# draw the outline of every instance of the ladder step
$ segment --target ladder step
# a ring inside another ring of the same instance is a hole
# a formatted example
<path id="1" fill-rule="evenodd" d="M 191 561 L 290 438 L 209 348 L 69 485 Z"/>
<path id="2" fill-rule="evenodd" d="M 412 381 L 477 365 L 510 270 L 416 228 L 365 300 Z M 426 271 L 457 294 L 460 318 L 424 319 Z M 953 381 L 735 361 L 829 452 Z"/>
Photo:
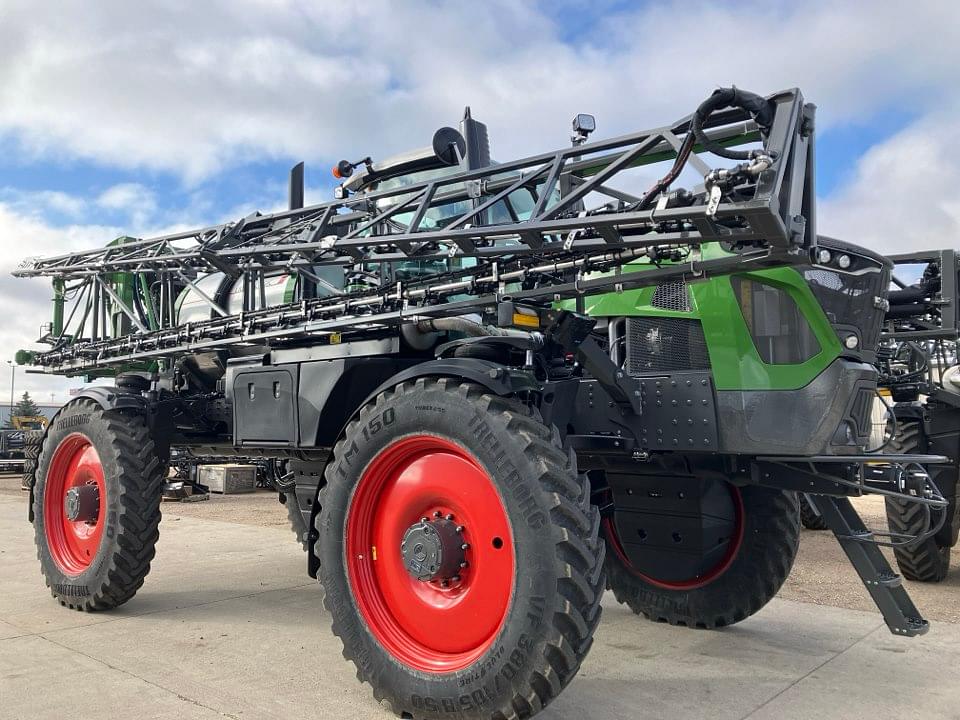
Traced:
<path id="1" fill-rule="evenodd" d="M 903 586 L 901 576 L 894 572 L 886 558 L 873 540 L 873 534 L 868 531 L 847 497 L 812 496 L 813 503 L 837 538 L 839 542 L 883 616 L 888 627 L 893 634 L 906 637 L 922 635 L 929 629 L 929 623 L 922 617 Z"/>
<path id="2" fill-rule="evenodd" d="M 886 572 L 880 571 L 875 579 L 865 579 L 864 582 L 868 584 L 878 585 L 890 588 L 898 587 L 902 585 L 902 577 L 898 574 L 894 572 Z"/>
<path id="3" fill-rule="evenodd" d="M 890 627 L 891 631 L 895 634 L 907 637 L 915 637 L 924 635 L 929 631 L 930 625 L 927 620 L 920 618 L 905 618 L 905 622 L 902 627 L 898 628 Z"/>

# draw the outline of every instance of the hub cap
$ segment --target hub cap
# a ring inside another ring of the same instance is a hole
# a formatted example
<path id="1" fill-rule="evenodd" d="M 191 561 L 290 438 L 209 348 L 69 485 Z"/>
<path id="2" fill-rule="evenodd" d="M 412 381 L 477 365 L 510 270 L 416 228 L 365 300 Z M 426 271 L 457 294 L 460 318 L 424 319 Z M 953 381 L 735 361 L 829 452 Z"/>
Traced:
<path id="1" fill-rule="evenodd" d="M 45 536 L 51 557 L 65 575 L 75 576 L 87 569 L 96 557 L 103 534 L 106 495 L 103 469 L 96 450 L 85 436 L 75 433 L 64 439 L 55 450 L 47 472 L 43 504 Z"/>
<path id="2" fill-rule="evenodd" d="M 477 460 L 459 445 L 442 438 L 420 435 L 398 440 L 380 452 L 366 468 L 355 491 L 347 514 L 346 559 L 348 576 L 359 610 L 372 634 L 396 660 L 425 672 L 450 672 L 469 666 L 492 645 L 504 622 L 513 592 L 514 550 L 509 521 L 495 484 Z"/>
<path id="3" fill-rule="evenodd" d="M 67 520 L 74 522 L 85 522 L 95 526 L 99 513 L 99 489 L 95 484 L 70 487 L 65 496 L 64 509 Z"/>
<path id="4" fill-rule="evenodd" d="M 466 568 L 465 543 L 462 526 L 456 526 L 451 515 L 446 518 L 431 520 L 423 519 L 410 527 L 404 535 L 401 545 L 401 554 L 408 573 L 418 580 L 428 582 L 438 580 L 442 583 L 458 580 L 461 570 Z"/>

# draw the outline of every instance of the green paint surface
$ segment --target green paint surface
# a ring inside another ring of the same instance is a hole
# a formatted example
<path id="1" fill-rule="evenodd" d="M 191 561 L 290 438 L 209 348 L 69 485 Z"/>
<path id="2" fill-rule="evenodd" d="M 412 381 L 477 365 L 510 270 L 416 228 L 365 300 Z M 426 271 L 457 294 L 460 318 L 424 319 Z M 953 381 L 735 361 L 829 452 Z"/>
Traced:
<path id="1" fill-rule="evenodd" d="M 793 268 L 785 267 L 736 274 L 780 289 L 791 297 L 810 326 L 821 350 L 802 364 L 770 364 L 763 362 L 753 341 L 737 300 L 729 274 L 689 282 L 691 311 L 687 312 L 667 310 L 651 306 L 656 286 L 621 292 L 590 296 L 585 299 L 585 309 L 588 315 L 595 317 L 655 317 L 695 319 L 701 321 L 717 390 L 793 390 L 807 385 L 842 353 L 840 343 L 835 332 L 800 272 Z M 715 243 L 703 247 L 702 259 L 718 257 L 726 253 Z M 642 260 L 624 266 L 623 272 L 641 272 L 652 267 L 648 261 Z M 573 310 L 575 301 L 564 301 L 560 307 Z"/>

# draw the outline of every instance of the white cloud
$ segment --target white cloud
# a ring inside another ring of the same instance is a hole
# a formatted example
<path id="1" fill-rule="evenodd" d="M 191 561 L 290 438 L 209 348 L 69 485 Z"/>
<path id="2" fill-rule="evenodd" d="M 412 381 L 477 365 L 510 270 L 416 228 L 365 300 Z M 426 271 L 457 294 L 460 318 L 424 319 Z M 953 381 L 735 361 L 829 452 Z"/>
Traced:
<path id="1" fill-rule="evenodd" d="M 4 309 L 3 321 L 0 333 L 0 372 L 7 372 L 6 360 L 11 360 L 18 349 L 41 349 L 36 343 L 41 334 L 41 325 L 50 321 L 52 314 L 52 292 L 49 279 L 16 279 L 10 274 L 25 256 L 50 255 L 104 244 L 105 238 L 112 238 L 119 234 L 118 228 L 93 225 L 73 225 L 62 228 L 53 227 L 40 219 L 19 213 L 8 205 L 0 202 L 0 300 Z M 18 396 L 26 389 L 40 402 L 49 401 L 49 392 L 54 392 L 59 401 L 66 401 L 68 388 L 79 385 L 79 381 L 52 376 L 25 373 L 21 368 L 17 373 L 16 390 Z M 5 395 L 0 391 L 0 402 L 5 402 Z M 0 388 L 9 388 L 9 384 L 0 383 Z"/>
<path id="2" fill-rule="evenodd" d="M 21 191 L 15 188 L 0 188 L 0 200 L 21 213 L 36 217 L 43 217 L 51 213 L 76 218 L 82 215 L 87 206 L 86 202 L 81 198 L 59 191 L 44 190 L 40 191 Z"/>
<path id="3" fill-rule="evenodd" d="M 954 141 L 960 132 L 960 123 L 955 112 L 945 111 L 924 118 L 867 151 L 857 162 L 848 182 L 818 205 L 820 231 L 887 253 L 905 252 L 909 250 L 960 246 L 960 200 L 956 191 L 960 186 L 960 149 Z"/>
<path id="4" fill-rule="evenodd" d="M 908 9 L 895 2 L 668 2 L 614 14 L 568 44 L 561 25 L 577 23 L 582 7 L 568 2 L 562 22 L 544 17 L 536 5 L 505 0 L 464 4 L 439 4 L 427 1 L 346 3 L 238 0 L 171 5 L 159 2 L 68 2 L 41 16 L 28 0 L 7 0 L 0 5 L 0 138 L 37 164 L 80 159 L 106 167 L 169 172 L 194 185 L 228 168 L 268 158 L 320 160 L 384 155 L 427 143 L 436 126 L 456 123 L 465 104 L 490 125 L 493 153 L 502 160 L 565 145 L 569 118 L 581 110 L 598 115 L 598 138 L 662 124 L 690 111 L 713 87 L 732 83 L 761 93 L 798 85 L 819 108 L 819 130 L 845 123 L 864 125 L 888 109 L 907 110 L 917 122 L 852 163 L 847 181 L 820 205 L 820 231 L 884 250 L 955 245 L 960 217 L 953 190 L 960 186 L 960 152 L 953 141 L 960 127 L 949 110 L 960 107 L 955 71 L 960 62 L 960 4 L 917 0 Z M 121 234 L 145 235 L 238 217 L 259 207 L 268 211 L 284 194 L 279 180 L 254 197 L 223 198 L 234 207 L 227 218 L 212 217 L 208 199 L 196 191 L 182 213 L 165 209 L 147 183 L 121 183 L 88 198 L 58 192 L 0 189 L 0 301 L 6 309 L 1 343 L 10 353 L 35 339 L 50 310 L 48 282 L 11 279 L 9 274 L 21 256 L 51 254 L 103 244 Z"/>
<path id="5" fill-rule="evenodd" d="M 155 204 L 153 193 L 142 185 L 135 183 L 123 183 L 112 186 L 100 194 L 97 199 L 97 203 L 102 207 L 115 210 L 130 210 L 144 204 L 154 208 Z"/>
<path id="6" fill-rule="evenodd" d="M 923 0 L 911 3 L 908 15 L 898 2 L 739 3 L 732 7 L 710 2 L 661 3 L 612 16 L 575 45 L 564 44 L 560 29 L 533 5 L 500 0 L 483 3 L 437 5 L 431 2 L 312 3 L 240 1 L 183 4 L 103 2 L 96 7 L 72 2 L 40 18 L 27 0 L 9 0 L 0 11 L 0 43 L 6 58 L 0 70 L 0 132 L 14 133 L 26 150 L 43 157 L 63 153 L 117 166 L 166 169 L 193 181 L 250 159 L 358 157 L 426 144 L 435 126 L 454 122 L 466 103 L 492 125 L 496 153 L 502 159 L 564 143 L 568 118 L 578 111 L 596 112 L 604 135 L 664 122 L 688 111 L 716 85 L 732 83 L 762 92 L 798 84 L 820 106 L 824 123 L 847 121 L 887 107 L 909 106 L 924 112 L 939 103 L 941 89 L 952 93 L 960 46 L 950 29 L 960 26 L 960 5 Z M 569 10 L 563 22 L 576 23 L 578 11 Z"/>
<path id="7" fill-rule="evenodd" d="M 138 183 L 122 183 L 111 186 L 100 194 L 96 201 L 98 206 L 107 210 L 125 213 L 129 219 L 130 226 L 137 228 L 144 226 L 153 218 L 157 205 L 154 193 L 146 187 Z"/>

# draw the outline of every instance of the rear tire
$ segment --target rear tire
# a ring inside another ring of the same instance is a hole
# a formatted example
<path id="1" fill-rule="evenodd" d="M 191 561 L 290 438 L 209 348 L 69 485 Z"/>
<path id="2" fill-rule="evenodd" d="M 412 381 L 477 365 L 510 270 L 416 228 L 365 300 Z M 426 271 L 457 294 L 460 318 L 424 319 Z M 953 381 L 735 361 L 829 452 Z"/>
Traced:
<path id="1" fill-rule="evenodd" d="M 142 585 L 154 556 L 160 519 L 161 465 L 143 416 L 125 411 L 105 410 L 90 400 L 78 400 L 66 406 L 55 418 L 47 432 L 40 455 L 34 497 L 34 532 L 42 573 L 53 595 L 64 606 L 87 611 L 112 609 L 131 599 Z"/>
<path id="2" fill-rule="evenodd" d="M 29 430 L 24 432 L 24 456 L 23 473 L 21 487 L 25 490 L 31 490 L 35 484 L 38 461 L 45 430 Z"/>
<path id="3" fill-rule="evenodd" d="M 405 718 L 528 718 L 546 706 L 573 679 L 590 647 L 599 616 L 603 582 L 603 544 L 599 537 L 600 520 L 585 477 L 578 477 L 573 454 L 562 451 L 558 432 L 544 425 L 538 412 L 515 399 L 494 396 L 475 384 L 449 379 L 418 379 L 383 392 L 356 415 L 337 444 L 320 495 L 316 548 L 326 605 L 345 657 L 356 665 L 358 678 L 372 686 L 375 698 Z"/>
<path id="4" fill-rule="evenodd" d="M 950 565 L 951 547 L 943 545 L 935 535 L 917 544 L 894 546 L 894 554 L 901 573 L 908 580 L 924 582 L 941 582 L 947 577 Z M 909 535 L 919 535 L 926 530 L 926 514 L 921 505 L 886 496 L 885 503 L 889 530 L 894 533 Z M 888 443 L 889 454 L 908 454 L 922 452 L 924 447 L 922 429 L 918 421 L 902 421 L 895 436 Z"/>
<path id="5" fill-rule="evenodd" d="M 641 575 L 632 568 L 620 547 L 613 524 L 605 520 L 604 527 L 608 544 L 607 563 L 608 585 L 619 602 L 651 620 L 684 626 L 709 629 L 727 626 L 742 621 L 762 608 L 775 596 L 790 572 L 798 550 L 800 521 L 796 494 L 758 486 L 748 486 L 739 489 L 742 505 L 742 539 L 727 567 L 702 585 L 693 580 L 684 587 L 670 588 Z"/>
<path id="6" fill-rule="evenodd" d="M 809 530 L 819 531 L 828 529 L 827 523 L 822 516 L 815 511 L 805 496 L 802 493 L 799 497 L 800 511 L 800 516 L 803 527 Z"/>

